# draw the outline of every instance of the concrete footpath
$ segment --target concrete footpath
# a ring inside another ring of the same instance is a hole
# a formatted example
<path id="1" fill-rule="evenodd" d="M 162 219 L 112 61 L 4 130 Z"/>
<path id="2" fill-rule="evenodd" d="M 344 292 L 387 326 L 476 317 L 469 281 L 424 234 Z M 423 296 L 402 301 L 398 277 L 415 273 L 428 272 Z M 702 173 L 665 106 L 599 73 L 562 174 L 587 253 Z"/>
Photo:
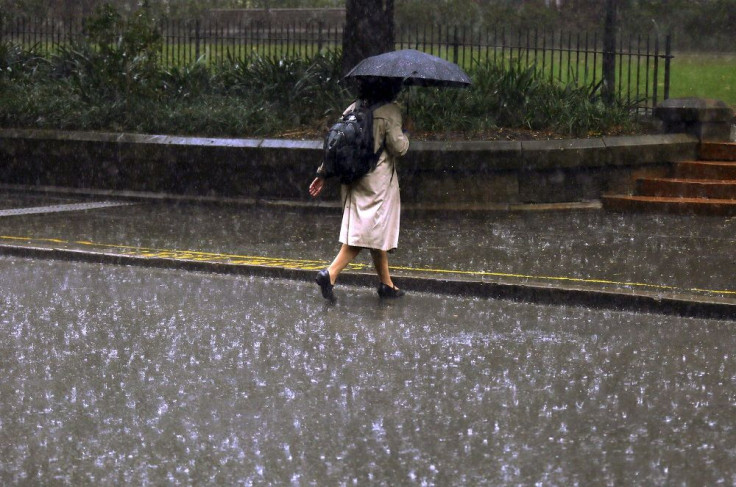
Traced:
<path id="1" fill-rule="evenodd" d="M 736 218 L 670 215 L 607 213 L 594 202 L 585 204 L 518 206 L 479 211 L 469 209 L 417 210 L 406 204 L 403 210 L 400 248 L 389 257 L 396 283 L 408 292 L 428 292 L 651 313 L 664 313 L 691 317 L 736 320 Z M 341 215 L 334 202 L 298 203 L 168 199 L 153 195 L 115 193 L 81 194 L 4 186 L 0 191 L 0 255 L 171 268 L 184 270 L 310 280 L 335 256 Z M 375 294 L 376 280 L 367 251 L 341 276 L 335 291 L 340 305 L 340 285 L 360 286 Z M 316 284 L 313 297 L 321 300 Z"/>

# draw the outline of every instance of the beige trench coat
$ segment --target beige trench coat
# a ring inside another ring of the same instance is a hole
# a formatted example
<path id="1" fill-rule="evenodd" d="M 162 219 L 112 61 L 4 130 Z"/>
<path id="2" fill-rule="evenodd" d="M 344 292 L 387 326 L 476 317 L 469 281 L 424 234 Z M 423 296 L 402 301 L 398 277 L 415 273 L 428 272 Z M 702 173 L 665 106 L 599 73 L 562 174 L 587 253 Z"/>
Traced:
<path id="1" fill-rule="evenodd" d="M 396 169 L 397 159 L 408 151 L 409 141 L 403 132 L 401 110 L 394 102 L 375 109 L 373 127 L 376 152 L 384 142 L 384 151 L 379 159 L 375 170 L 350 185 L 342 185 L 341 190 L 343 206 L 343 215 L 339 242 L 352 246 L 389 251 L 398 247 L 401 202 L 398 175 Z"/>

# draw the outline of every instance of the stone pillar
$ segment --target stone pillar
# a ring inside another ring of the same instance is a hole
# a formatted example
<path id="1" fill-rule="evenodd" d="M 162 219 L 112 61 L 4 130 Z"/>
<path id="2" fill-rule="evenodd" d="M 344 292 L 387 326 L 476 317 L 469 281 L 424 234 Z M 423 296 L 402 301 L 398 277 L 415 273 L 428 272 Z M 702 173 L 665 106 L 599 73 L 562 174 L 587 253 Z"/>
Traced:
<path id="1" fill-rule="evenodd" d="M 654 116 L 662 121 L 665 133 L 686 133 L 697 136 L 701 141 L 730 141 L 732 136 L 732 125 L 734 121 L 734 111 L 725 103 L 719 100 L 695 98 L 677 98 L 665 100 L 654 109 Z"/>

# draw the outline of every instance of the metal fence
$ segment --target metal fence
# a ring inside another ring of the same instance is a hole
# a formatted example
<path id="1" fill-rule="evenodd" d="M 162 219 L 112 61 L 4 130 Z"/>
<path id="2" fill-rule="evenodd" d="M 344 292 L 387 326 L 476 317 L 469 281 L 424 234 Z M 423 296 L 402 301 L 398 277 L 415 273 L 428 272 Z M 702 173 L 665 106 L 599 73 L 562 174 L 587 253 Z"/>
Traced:
<path id="1" fill-rule="evenodd" d="M 587 86 L 593 91 L 602 84 L 604 50 L 601 36 L 596 33 L 547 32 L 538 30 L 509 32 L 503 29 L 474 30 L 462 27 L 445 27 L 438 26 L 427 28 L 404 28 L 399 36 L 398 46 L 402 48 L 413 48 L 434 54 L 466 67 L 484 63 L 502 64 L 509 67 L 525 68 L 533 66 L 551 81 L 578 86 Z M 622 100 L 650 111 L 659 101 L 669 98 L 670 76 L 672 53 L 671 36 L 658 37 L 654 36 L 629 35 L 620 36 L 614 53 L 616 61 L 615 91 Z"/>
<path id="2" fill-rule="evenodd" d="M 595 89 L 603 80 L 602 64 L 604 53 L 601 36 L 595 33 L 547 32 L 536 31 L 510 32 L 500 29 L 482 29 L 453 26 L 396 26 L 396 48 L 414 48 L 453 61 L 468 69 L 480 63 L 494 63 L 523 68 L 533 66 L 551 80 Z M 165 66 L 186 65 L 198 60 L 212 66 L 230 59 L 245 59 L 251 56 L 309 57 L 325 50 L 340 50 L 342 46 L 342 25 L 330 25 L 317 21 L 284 24 L 197 19 L 193 20 L 172 20 L 161 22 L 159 28 L 162 36 L 161 61 Z M 671 36 L 641 35 L 619 35 L 615 52 L 616 64 L 616 91 L 620 99 L 649 112 L 659 101 L 669 98 L 670 68 L 672 56 Z M 3 21 L 0 31 L 0 42 L 13 42 L 48 54 L 85 35 L 84 20 L 33 19 L 19 18 Z"/>

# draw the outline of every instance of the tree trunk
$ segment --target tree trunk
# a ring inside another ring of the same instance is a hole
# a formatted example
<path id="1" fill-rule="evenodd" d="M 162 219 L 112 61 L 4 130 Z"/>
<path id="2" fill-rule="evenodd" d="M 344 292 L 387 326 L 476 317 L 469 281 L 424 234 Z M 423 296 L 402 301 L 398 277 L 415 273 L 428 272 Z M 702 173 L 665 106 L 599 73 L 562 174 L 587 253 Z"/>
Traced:
<path id="1" fill-rule="evenodd" d="M 347 73 L 351 68 L 367 57 L 394 50 L 394 0 L 346 0 L 346 16 L 345 31 L 343 35 L 343 74 Z"/>
<path id="2" fill-rule="evenodd" d="M 615 87 L 616 78 L 615 74 L 616 68 L 615 50 L 616 44 L 616 4 L 615 0 L 606 0 L 605 5 L 605 14 L 603 58 L 602 71 L 604 83 L 602 93 L 604 101 L 609 104 L 614 104 L 616 97 L 616 85 Z"/>

